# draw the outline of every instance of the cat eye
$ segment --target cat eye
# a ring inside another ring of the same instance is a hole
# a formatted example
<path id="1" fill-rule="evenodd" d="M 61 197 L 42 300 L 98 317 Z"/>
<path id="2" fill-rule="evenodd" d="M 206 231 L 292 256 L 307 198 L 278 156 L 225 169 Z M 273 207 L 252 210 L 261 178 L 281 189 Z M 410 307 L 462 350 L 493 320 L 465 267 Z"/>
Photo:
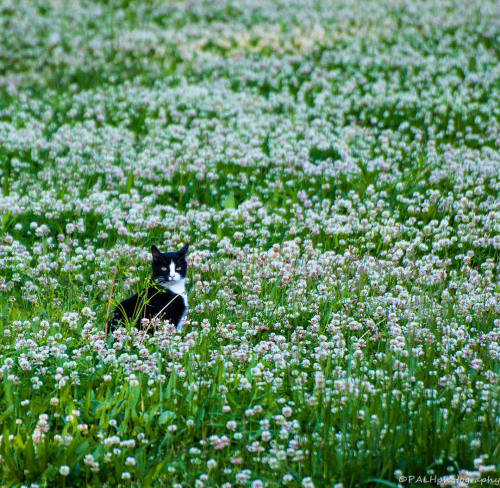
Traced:
<path id="1" fill-rule="evenodd" d="M 166 271 L 168 269 L 166 267 L 162 267 L 161 269 L 162 271 Z"/>
<path id="2" fill-rule="evenodd" d="M 181 270 L 181 267 L 177 267 L 176 270 L 179 271 Z"/>

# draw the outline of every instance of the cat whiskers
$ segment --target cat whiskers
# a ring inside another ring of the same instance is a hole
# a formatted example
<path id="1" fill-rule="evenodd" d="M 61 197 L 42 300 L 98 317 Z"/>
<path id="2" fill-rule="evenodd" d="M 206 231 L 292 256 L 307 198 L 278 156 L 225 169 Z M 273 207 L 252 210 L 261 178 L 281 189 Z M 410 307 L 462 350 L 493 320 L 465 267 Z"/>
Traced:
<path id="1" fill-rule="evenodd" d="M 151 282 L 155 284 L 156 283 L 160 284 L 169 282 L 167 281 L 169 280 L 165 277 L 162 276 L 158 277 L 157 277 L 151 280 Z"/>

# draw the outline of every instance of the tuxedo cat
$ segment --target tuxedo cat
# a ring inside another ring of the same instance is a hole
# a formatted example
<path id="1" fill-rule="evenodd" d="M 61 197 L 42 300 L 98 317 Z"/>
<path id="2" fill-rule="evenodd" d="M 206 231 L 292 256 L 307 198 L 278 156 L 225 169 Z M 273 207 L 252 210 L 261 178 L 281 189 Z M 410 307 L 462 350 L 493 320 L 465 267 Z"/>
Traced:
<path id="1" fill-rule="evenodd" d="M 116 307 L 108 324 L 108 329 L 112 331 L 118 327 L 121 321 L 123 326 L 128 319 L 138 330 L 143 328 L 141 322 L 143 318 L 151 320 L 156 319 L 163 321 L 169 320 L 178 330 L 182 327 L 181 322 L 187 311 L 188 302 L 185 287 L 185 281 L 187 269 L 186 255 L 188 250 L 188 243 L 180 251 L 163 253 L 158 250 L 153 244 L 152 249 L 152 274 L 149 286 L 144 290 L 124 300 Z M 153 327 L 149 326 L 148 331 L 153 333 Z"/>

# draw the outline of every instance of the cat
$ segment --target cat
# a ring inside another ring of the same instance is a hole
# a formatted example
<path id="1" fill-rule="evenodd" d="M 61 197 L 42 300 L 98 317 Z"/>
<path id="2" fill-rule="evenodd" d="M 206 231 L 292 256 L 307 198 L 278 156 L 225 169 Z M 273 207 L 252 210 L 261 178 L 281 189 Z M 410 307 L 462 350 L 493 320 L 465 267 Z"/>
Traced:
<path id="1" fill-rule="evenodd" d="M 181 251 L 161 253 L 153 244 L 152 249 L 152 273 L 149 286 L 144 290 L 122 301 L 113 311 L 113 315 L 108 324 L 108 330 L 114 331 L 120 324 L 124 325 L 128 319 L 137 329 L 144 329 L 142 319 L 170 321 L 179 331 L 182 327 L 182 320 L 187 313 L 188 305 L 187 294 L 185 288 L 185 282 L 187 270 L 186 256 L 189 245 L 185 244 Z M 146 330 L 153 333 L 154 327 L 146 325 Z"/>

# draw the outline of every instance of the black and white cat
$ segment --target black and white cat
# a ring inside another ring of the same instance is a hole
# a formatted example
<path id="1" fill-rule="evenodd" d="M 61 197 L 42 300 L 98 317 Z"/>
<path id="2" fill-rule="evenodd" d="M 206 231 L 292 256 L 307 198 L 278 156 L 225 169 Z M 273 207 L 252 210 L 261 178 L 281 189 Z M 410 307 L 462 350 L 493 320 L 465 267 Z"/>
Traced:
<path id="1" fill-rule="evenodd" d="M 152 274 L 149 286 L 144 290 L 122 301 L 115 309 L 109 323 L 109 330 L 114 331 L 120 324 L 124 325 L 127 319 L 137 328 L 142 329 L 142 319 L 169 321 L 179 330 L 182 326 L 181 322 L 187 311 L 188 301 L 185 286 L 187 267 L 186 255 L 188 250 L 188 243 L 180 251 L 163 253 L 158 250 L 153 244 L 152 249 Z M 148 331 L 152 332 L 153 328 L 149 326 Z"/>

